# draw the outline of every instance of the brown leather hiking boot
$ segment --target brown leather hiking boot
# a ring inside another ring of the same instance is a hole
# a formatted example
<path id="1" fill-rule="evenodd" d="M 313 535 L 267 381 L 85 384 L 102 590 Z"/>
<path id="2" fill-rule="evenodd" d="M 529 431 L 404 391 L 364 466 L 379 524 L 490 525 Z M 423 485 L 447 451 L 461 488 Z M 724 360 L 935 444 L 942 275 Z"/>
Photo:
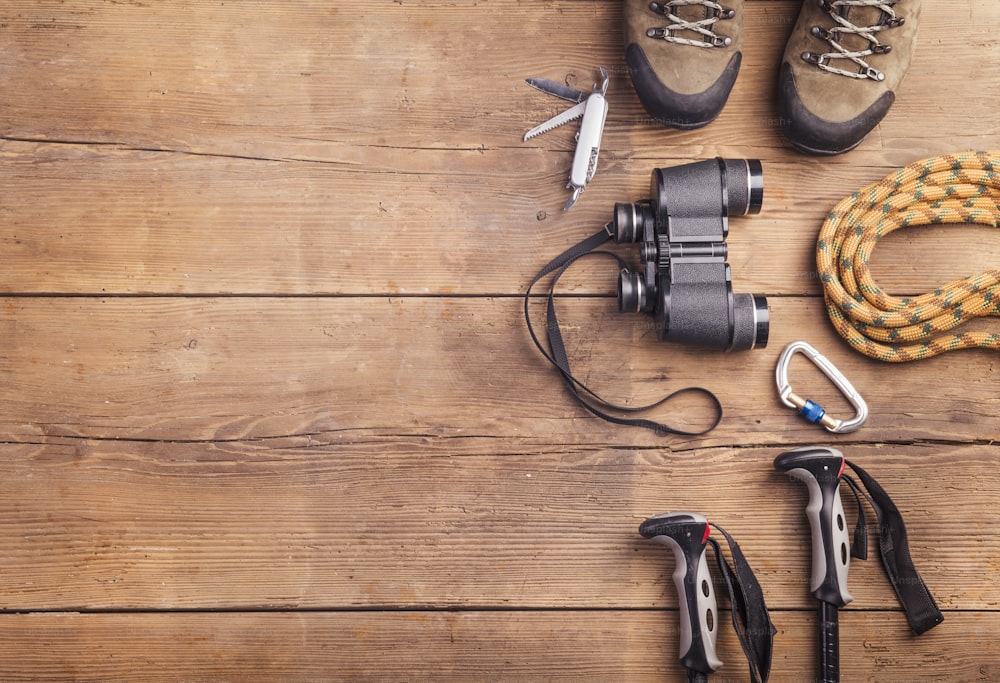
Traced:
<path id="1" fill-rule="evenodd" d="M 786 48 L 779 81 L 779 109 L 784 133 L 793 146 L 804 152 L 823 155 L 839 154 L 853 149 L 884 117 L 895 99 L 894 93 L 908 69 L 913 52 L 922 0 L 806 0 Z"/>
<path id="2" fill-rule="evenodd" d="M 652 3 L 647 0 L 626 0 L 624 8 L 624 32 L 627 65 L 638 97 L 649 114 L 660 124 L 678 129 L 692 129 L 706 125 L 718 116 L 727 99 L 739 72 L 743 39 L 743 0 L 729 0 L 726 7 L 709 0 L 664 0 Z"/>

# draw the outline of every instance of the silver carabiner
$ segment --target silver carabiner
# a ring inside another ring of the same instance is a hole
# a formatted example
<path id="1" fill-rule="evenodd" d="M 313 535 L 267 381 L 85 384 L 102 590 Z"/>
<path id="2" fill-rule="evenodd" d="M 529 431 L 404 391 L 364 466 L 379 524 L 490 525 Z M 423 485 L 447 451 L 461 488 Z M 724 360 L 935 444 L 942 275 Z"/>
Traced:
<path id="1" fill-rule="evenodd" d="M 827 359 L 808 343 L 801 341 L 789 343 L 779 357 L 776 372 L 776 378 L 780 400 L 788 407 L 795 409 L 809 422 L 818 423 L 832 433 L 847 433 L 859 429 L 868 418 L 868 409 L 864 400 L 843 374 Z M 804 399 L 793 392 L 788 379 L 788 370 L 792 356 L 797 353 L 801 353 L 814 363 L 844 395 L 856 410 L 856 416 L 848 420 L 839 420 L 829 416 L 821 406 L 808 399 Z"/>

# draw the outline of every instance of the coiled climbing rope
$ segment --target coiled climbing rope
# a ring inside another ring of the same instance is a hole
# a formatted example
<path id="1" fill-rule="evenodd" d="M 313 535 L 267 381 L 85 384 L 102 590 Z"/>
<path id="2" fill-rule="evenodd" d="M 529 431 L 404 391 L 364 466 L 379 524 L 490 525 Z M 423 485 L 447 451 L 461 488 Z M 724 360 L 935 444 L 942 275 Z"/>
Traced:
<path id="1" fill-rule="evenodd" d="M 961 331 L 949 332 L 974 317 L 1000 316 L 1000 267 L 957 280 L 917 297 L 896 297 L 883 292 L 873 280 L 869 267 L 870 256 L 880 238 L 902 228 L 935 224 L 979 224 L 1000 228 L 1000 151 L 980 151 L 932 157 L 912 164 L 845 198 L 830 212 L 821 229 L 817 244 L 817 264 L 828 314 L 839 334 L 856 350 L 872 358 L 887 362 L 905 362 L 932 357 L 951 350 L 974 348 L 1000 349 L 1000 332 Z"/>

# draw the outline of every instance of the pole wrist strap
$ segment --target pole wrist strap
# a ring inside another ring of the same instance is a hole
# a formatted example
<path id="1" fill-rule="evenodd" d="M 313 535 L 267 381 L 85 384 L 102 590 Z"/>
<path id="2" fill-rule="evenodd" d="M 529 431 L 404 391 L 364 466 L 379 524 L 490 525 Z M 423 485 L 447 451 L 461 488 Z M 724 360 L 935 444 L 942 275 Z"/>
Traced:
<path id="1" fill-rule="evenodd" d="M 726 538 L 732 558 L 732 567 L 726 562 L 718 542 L 710 537 L 707 542 L 713 546 L 719 569 L 725 580 L 730 598 L 733 625 L 747 659 L 752 683 L 766 683 L 770 673 L 773 650 L 773 638 L 777 631 L 770 619 L 761 587 L 744 555 L 735 540 L 723 529 L 717 525 L 710 524 Z"/>
<path id="2" fill-rule="evenodd" d="M 848 475 L 844 475 L 844 479 L 854 491 L 859 504 L 858 524 L 855 529 L 855 539 L 851 556 L 866 560 L 868 531 L 864 512 L 857 493 L 861 493 L 875 511 L 878 523 L 880 555 L 884 569 L 903 609 L 912 630 L 919 635 L 942 622 L 944 617 L 914 565 L 910 554 L 906 529 L 900 512 L 887 493 L 870 474 L 848 459 L 847 463 L 861 480 L 861 486 Z"/>

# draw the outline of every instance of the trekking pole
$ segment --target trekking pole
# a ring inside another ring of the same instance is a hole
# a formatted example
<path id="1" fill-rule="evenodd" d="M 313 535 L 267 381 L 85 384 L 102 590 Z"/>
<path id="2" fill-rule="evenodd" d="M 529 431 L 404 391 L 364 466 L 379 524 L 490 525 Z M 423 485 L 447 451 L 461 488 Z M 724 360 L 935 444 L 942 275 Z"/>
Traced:
<path id="1" fill-rule="evenodd" d="M 806 512 L 812 535 L 812 568 L 810 589 L 819 602 L 819 657 L 820 679 L 823 683 L 837 683 L 839 679 L 839 640 L 838 609 L 853 600 L 847 588 L 847 579 L 850 556 L 850 541 L 839 489 L 846 461 L 842 453 L 836 449 L 825 447 L 805 447 L 786 452 L 776 458 L 774 462 L 775 467 L 807 485 L 809 496 Z"/>
<path id="2" fill-rule="evenodd" d="M 674 552 L 675 567 L 672 577 L 678 594 L 680 611 L 680 663 L 688 669 L 689 683 L 706 683 L 708 675 L 723 665 L 716 655 L 717 623 L 717 604 L 705 550 L 711 530 L 705 517 L 695 513 L 671 513 L 648 518 L 640 527 L 640 535 L 667 546 Z"/>

